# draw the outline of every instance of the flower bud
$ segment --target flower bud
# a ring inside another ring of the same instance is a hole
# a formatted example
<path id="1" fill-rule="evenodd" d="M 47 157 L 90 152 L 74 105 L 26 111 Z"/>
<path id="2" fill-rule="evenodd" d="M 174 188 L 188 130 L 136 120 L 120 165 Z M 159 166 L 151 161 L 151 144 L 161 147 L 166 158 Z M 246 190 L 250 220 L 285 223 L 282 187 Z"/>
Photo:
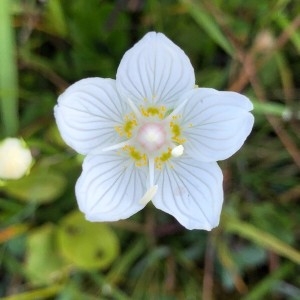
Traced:
<path id="1" fill-rule="evenodd" d="M 265 53 L 268 52 L 273 49 L 275 45 L 275 41 L 273 36 L 271 32 L 267 30 L 262 30 L 264 31 L 259 32 L 255 39 L 254 46 L 257 52 Z"/>
<path id="2" fill-rule="evenodd" d="M 32 163 L 32 156 L 30 151 L 23 140 L 16 138 L 5 138 L 0 144 L 0 179 L 18 179 L 24 176 L 29 170 Z"/>

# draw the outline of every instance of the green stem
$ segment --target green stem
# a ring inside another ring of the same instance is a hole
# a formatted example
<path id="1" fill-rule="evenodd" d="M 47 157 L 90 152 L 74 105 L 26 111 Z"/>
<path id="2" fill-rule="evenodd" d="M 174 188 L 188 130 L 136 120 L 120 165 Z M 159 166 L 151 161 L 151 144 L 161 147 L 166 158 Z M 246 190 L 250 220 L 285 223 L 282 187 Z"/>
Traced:
<path id="1" fill-rule="evenodd" d="M 6 136 L 15 136 L 18 131 L 18 90 L 17 67 L 15 43 L 11 17 L 11 7 L 12 1 L 8 0 L 1 0 L 0 3 L 0 104 L 1 120 L 4 131 L 0 133 Z"/>
<path id="2" fill-rule="evenodd" d="M 3 298 L 0 299 L 4 300 L 24 300 L 41 299 L 45 299 L 56 295 L 60 292 L 63 287 L 60 285 L 53 285 L 51 286 L 26 292 L 19 294 L 14 295 Z M 3 0 L 0 1 L 0 2 L 3 1 Z"/>
<path id="3" fill-rule="evenodd" d="M 234 233 L 251 241 L 257 244 L 266 249 L 283 256 L 300 265 L 300 252 L 288 244 L 273 235 L 245 222 L 239 220 L 231 216 L 224 214 L 223 221 L 223 225 L 226 231 Z"/>

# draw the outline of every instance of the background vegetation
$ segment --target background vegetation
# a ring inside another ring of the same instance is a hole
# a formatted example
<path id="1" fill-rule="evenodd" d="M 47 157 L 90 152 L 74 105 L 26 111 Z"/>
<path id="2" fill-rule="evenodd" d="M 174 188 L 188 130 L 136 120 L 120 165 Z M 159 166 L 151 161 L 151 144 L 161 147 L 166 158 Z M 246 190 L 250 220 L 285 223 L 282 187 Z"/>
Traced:
<path id="1" fill-rule="evenodd" d="M 244 300 L 271 299 L 300 299 L 299 245 L 300 239 L 300 185 L 299 180 L 300 156 L 299 141 L 300 99 L 300 2 L 295 0 L 231 0 L 176 0 L 115 0 L 0 0 L 0 80 L 1 120 L 0 137 L 21 136 L 29 145 L 35 160 L 30 175 L 19 180 L 3 182 L 0 191 L 0 296 L 5 300 L 56 299 L 161 299 L 165 300 L 180 299 L 240 299 Z M 53 109 L 58 95 L 70 84 L 82 78 L 93 76 L 114 78 L 123 53 L 150 30 L 162 31 L 185 51 L 192 61 L 199 86 L 242 92 L 253 100 L 256 121 L 254 131 L 240 152 L 221 164 L 224 174 L 225 202 L 220 226 L 211 232 L 185 230 L 170 216 L 148 205 L 146 209 L 126 221 L 107 224 L 86 223 L 78 210 L 74 195 L 74 186 L 81 170 L 82 158 L 66 146 L 59 136 L 53 117 Z"/>

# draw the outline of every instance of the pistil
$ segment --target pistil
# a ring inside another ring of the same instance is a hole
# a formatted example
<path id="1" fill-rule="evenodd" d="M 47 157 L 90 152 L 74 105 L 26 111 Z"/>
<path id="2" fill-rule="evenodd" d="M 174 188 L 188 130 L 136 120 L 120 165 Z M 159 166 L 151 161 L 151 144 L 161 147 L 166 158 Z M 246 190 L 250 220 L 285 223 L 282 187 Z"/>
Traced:
<path id="1" fill-rule="evenodd" d="M 146 123 L 140 127 L 137 133 L 137 140 L 139 143 L 145 150 L 148 154 L 152 154 L 151 153 L 159 150 L 165 145 L 166 139 L 166 133 L 164 128 L 162 124 L 156 123 Z"/>

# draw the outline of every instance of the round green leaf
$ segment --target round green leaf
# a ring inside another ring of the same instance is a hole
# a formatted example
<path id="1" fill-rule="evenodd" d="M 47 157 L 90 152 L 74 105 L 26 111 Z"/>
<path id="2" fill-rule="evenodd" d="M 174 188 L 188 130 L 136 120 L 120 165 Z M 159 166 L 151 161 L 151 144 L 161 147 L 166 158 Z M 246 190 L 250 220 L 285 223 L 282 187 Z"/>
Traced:
<path id="1" fill-rule="evenodd" d="M 27 245 L 27 253 L 24 270 L 27 277 L 30 282 L 35 285 L 49 284 L 63 276 L 65 267 L 67 266 L 65 261 L 58 255 L 58 251 L 56 246 L 55 235 L 55 228 L 51 225 L 45 225 L 32 233 L 28 236 Z"/>
<path id="2" fill-rule="evenodd" d="M 58 242 L 62 255 L 79 268 L 88 269 L 100 269 L 107 268 L 117 257 L 119 253 L 119 242 L 118 238 L 112 229 L 107 224 L 101 223 L 93 223 L 86 221 L 81 212 L 71 212 L 62 222 L 58 230 Z"/>

